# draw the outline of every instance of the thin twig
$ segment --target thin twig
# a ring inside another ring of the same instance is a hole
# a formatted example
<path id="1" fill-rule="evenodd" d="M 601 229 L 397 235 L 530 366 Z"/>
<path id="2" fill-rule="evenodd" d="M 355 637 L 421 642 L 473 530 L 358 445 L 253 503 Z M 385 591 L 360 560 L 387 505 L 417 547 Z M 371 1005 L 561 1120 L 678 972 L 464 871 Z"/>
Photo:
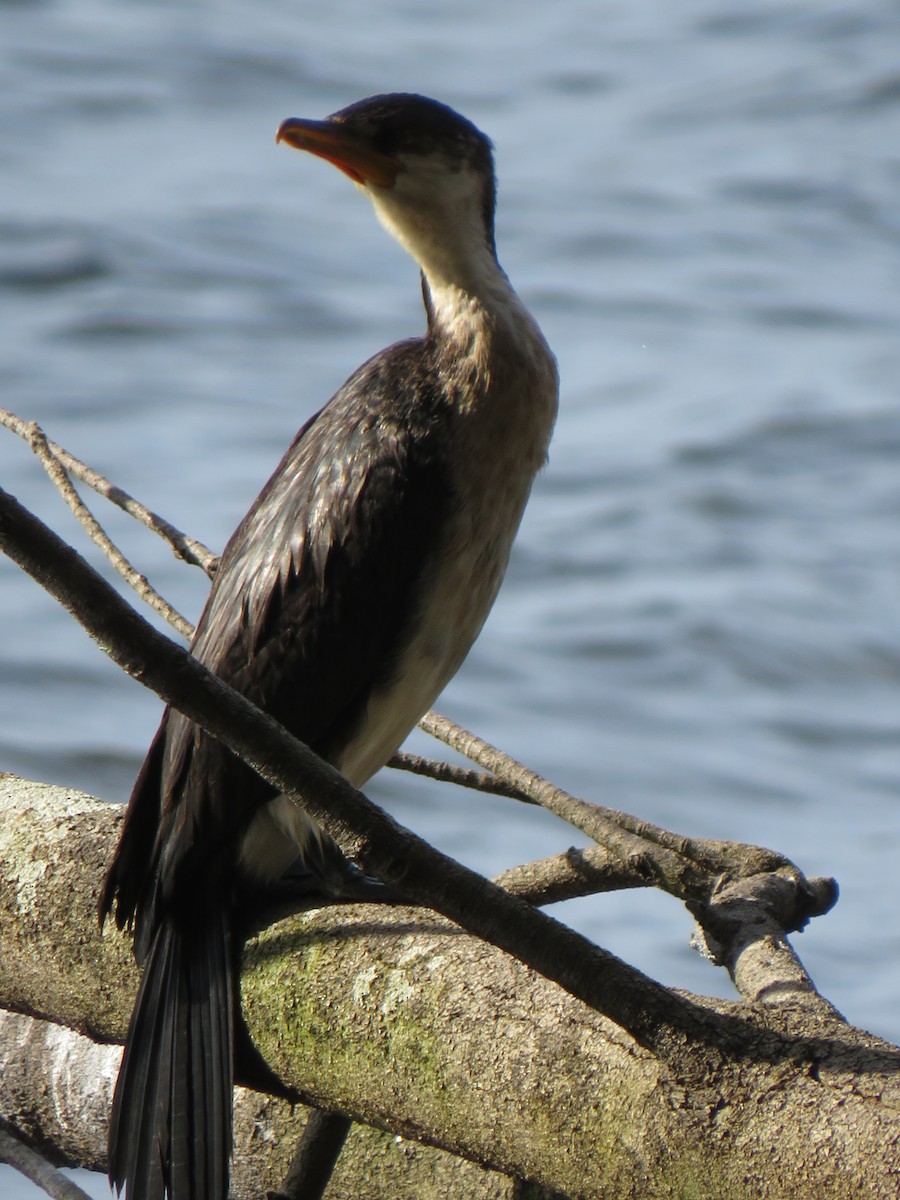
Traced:
<path id="1" fill-rule="evenodd" d="M 135 499 L 122 489 L 51 440 L 47 439 L 47 446 L 53 455 L 69 473 L 137 520 L 168 543 L 176 555 L 189 564 L 201 567 L 209 577 L 213 577 L 218 563 L 218 556 L 201 542 L 187 535 Z M 20 418 L 8 410 L 0 408 L 0 424 L 30 443 L 35 425 Z"/>
<path id="2" fill-rule="evenodd" d="M 155 590 L 144 575 L 137 571 L 119 548 L 114 544 L 75 490 L 66 471 L 52 450 L 42 429 L 33 422 L 28 428 L 29 444 L 55 486 L 78 521 L 91 539 L 101 550 L 119 574 L 148 605 L 161 615 L 184 637 L 191 638 L 194 627 Z"/>
<path id="3" fill-rule="evenodd" d="M 637 876 L 643 874 L 665 890 L 683 900 L 706 902 L 721 874 L 733 874 L 736 878 L 792 867 L 784 856 L 762 848 L 736 843 L 687 838 L 621 812 L 571 796 L 513 758 L 470 732 L 432 711 L 426 714 L 418 724 L 421 728 L 534 800 L 614 853 Z"/>
<path id="4" fill-rule="evenodd" d="M 505 890 L 537 907 L 566 900 L 609 892 L 650 886 L 649 880 L 637 878 L 632 870 L 622 864 L 603 847 L 594 846 L 585 848 L 571 848 L 563 853 L 511 868 L 494 877 L 492 881 Z"/>
<path id="5" fill-rule="evenodd" d="M 0 1129 L 0 1162 L 6 1163 L 28 1179 L 55 1200 L 90 1200 L 88 1194 L 35 1151 L 9 1132 L 5 1124 Z"/>
<path id="6" fill-rule="evenodd" d="M 572 797 L 500 750 L 435 712 L 427 713 L 419 726 L 502 779 L 600 843 L 599 860 L 594 851 L 576 851 L 513 869 L 494 879 L 499 885 L 536 905 L 603 891 L 653 884 L 686 902 L 698 924 L 697 944 L 712 947 L 708 955 L 727 968 L 737 988 L 747 999 L 782 1002 L 788 998 L 807 1007 L 827 1007 L 785 935 L 789 931 L 802 929 L 810 918 L 828 912 L 838 898 L 837 884 L 830 878 L 807 878 L 787 859 L 768 850 L 739 843 L 684 838 L 627 814 Z"/>
<path id="7" fill-rule="evenodd" d="M 517 789 L 487 773 L 470 769 L 438 760 L 423 757 L 399 750 L 387 763 L 388 767 L 428 777 L 441 782 L 449 782 L 458 786 L 521 801 L 533 805 L 538 802 Z"/>

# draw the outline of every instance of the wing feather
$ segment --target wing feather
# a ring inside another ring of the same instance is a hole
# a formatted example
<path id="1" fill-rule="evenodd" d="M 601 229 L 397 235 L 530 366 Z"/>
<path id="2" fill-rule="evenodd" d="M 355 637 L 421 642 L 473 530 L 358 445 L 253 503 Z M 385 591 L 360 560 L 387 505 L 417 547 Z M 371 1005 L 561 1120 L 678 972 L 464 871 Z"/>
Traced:
<path id="1" fill-rule="evenodd" d="M 442 522 L 452 498 L 444 463 L 449 420 L 422 341 L 402 343 L 365 364 L 301 430 L 226 547 L 191 648 L 196 657 L 326 758 L 334 758 L 358 729 L 371 691 L 391 678 L 416 617 L 419 595 L 441 549 Z M 105 896 L 119 889 L 119 921 L 129 920 L 142 905 L 148 937 L 156 923 L 157 904 L 182 888 L 203 888 L 208 903 L 233 869 L 241 832 L 272 790 L 220 744 L 178 713 L 167 709 L 154 746 L 154 769 L 143 769 L 132 796 L 127 824 Z M 143 858 L 142 888 L 118 869 L 137 867 Z M 146 829 L 159 823 L 154 849 L 147 843 Z"/>

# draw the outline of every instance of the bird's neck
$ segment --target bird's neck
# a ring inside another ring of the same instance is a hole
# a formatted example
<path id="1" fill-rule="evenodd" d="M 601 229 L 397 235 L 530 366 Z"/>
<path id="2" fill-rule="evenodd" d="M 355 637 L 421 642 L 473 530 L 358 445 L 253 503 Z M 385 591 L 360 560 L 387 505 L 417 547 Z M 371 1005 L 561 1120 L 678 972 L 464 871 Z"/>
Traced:
<path id="1" fill-rule="evenodd" d="M 442 196 L 440 203 L 413 213 L 397 203 L 390 193 L 372 195 L 376 212 L 383 225 L 419 264 L 430 300 L 426 300 L 432 332 L 456 342 L 467 341 L 471 331 L 493 318 L 502 321 L 507 313 L 514 320 L 525 312 L 497 260 L 490 231 L 485 228 L 482 210 L 465 190 L 472 182 L 464 177 L 458 183 L 460 194 L 452 204 L 453 197 Z"/>
<path id="2" fill-rule="evenodd" d="M 477 280 L 456 281 L 434 276 L 423 269 L 423 285 L 431 334 L 462 349 L 475 337 L 481 336 L 500 325 L 506 325 L 520 304 L 506 277 L 497 267 L 495 279 L 482 277 Z"/>
<path id="3" fill-rule="evenodd" d="M 445 189 L 438 204 L 413 211 L 388 189 L 371 192 L 379 220 L 416 261 L 422 272 L 430 339 L 440 358 L 442 372 L 448 384 L 458 384 L 457 403 L 466 408 L 478 407 L 483 399 L 491 398 L 499 385 L 526 403 L 525 394 L 539 396 L 538 407 L 548 398 L 548 409 L 556 405 L 556 363 L 537 325 L 516 294 L 496 258 L 491 231 L 485 225 L 483 207 L 473 201 L 473 180 L 463 174 L 456 180 L 457 194 L 448 199 Z"/>

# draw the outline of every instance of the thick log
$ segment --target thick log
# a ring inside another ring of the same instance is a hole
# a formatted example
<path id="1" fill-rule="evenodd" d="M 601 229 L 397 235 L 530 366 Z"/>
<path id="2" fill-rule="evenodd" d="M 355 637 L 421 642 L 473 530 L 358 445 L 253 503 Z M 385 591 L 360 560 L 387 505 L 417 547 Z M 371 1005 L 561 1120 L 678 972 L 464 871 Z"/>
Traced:
<path id="1" fill-rule="evenodd" d="M 896 1082 L 900 1051 L 853 1029 L 828 1011 L 692 1000 L 709 1014 L 709 1031 L 692 1070 L 689 1042 L 677 1072 L 601 1015 L 519 962 L 426 911 L 353 906 L 309 912 L 275 925 L 247 945 L 243 981 L 245 1013 L 253 1035 L 271 1064 L 307 1098 L 392 1132 L 390 1138 L 371 1130 L 355 1135 L 329 1193 L 338 1196 L 509 1195 L 506 1181 L 410 1144 L 413 1137 L 571 1197 L 761 1197 L 895 1200 L 900 1179 L 900 1088 Z M 100 935 L 93 906 L 104 864 L 116 835 L 121 812 L 79 793 L 0 779 L 0 1005 L 67 1025 L 96 1039 L 120 1039 L 126 1027 L 137 977 L 126 938 L 108 928 Z M 10 1017 L 0 1025 L 0 1111 L 69 1161 L 102 1166 L 104 1114 L 115 1070 L 116 1050 L 67 1044 L 62 1031 L 27 1032 Z M 296 1145 L 302 1118 L 276 1101 L 248 1092 L 238 1099 L 235 1184 L 238 1196 L 278 1185 Z M 747 1055 L 712 1054 L 723 1015 L 742 1022 L 748 1031 Z M 28 1118 L 27 1089 L 48 1099 Z M 74 1109 L 52 1126 L 63 1095 L 71 1097 Z M 72 1131 L 94 1126 L 94 1142 Z"/>

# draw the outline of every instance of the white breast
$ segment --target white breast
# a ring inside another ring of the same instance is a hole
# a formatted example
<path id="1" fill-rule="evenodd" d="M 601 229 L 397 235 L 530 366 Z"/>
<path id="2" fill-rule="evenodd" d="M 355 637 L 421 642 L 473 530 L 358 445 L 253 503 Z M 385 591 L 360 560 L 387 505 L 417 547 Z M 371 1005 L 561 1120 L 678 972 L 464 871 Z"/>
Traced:
<path id="1" fill-rule="evenodd" d="M 538 328 L 510 289 L 512 312 L 500 323 L 494 311 L 485 334 L 467 322 L 470 361 L 475 364 L 479 380 L 461 379 L 460 415 L 448 455 L 452 464 L 456 506 L 444 552 L 424 594 L 419 623 L 392 684 L 370 697 L 364 728 L 335 765 L 359 787 L 392 755 L 459 668 L 485 622 L 506 570 L 510 552 L 536 473 L 544 463 L 557 408 L 556 364 Z"/>

